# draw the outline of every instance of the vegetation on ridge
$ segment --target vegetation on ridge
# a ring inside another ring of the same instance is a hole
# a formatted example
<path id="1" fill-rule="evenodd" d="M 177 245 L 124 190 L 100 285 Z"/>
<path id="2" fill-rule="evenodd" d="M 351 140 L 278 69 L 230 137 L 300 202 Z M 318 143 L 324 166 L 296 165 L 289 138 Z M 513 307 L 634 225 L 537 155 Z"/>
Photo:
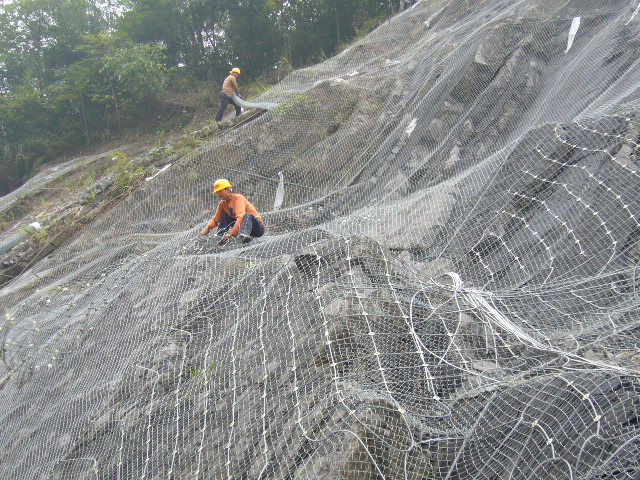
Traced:
<path id="1" fill-rule="evenodd" d="M 8 193 L 36 171 L 39 165 L 119 135 L 151 129 L 165 117 L 184 113 L 180 98 L 196 90 L 208 90 L 213 103 L 220 83 L 231 65 L 243 67 L 243 84 L 263 76 L 273 77 L 279 66 L 286 70 L 313 62 L 333 53 L 346 41 L 371 29 L 389 14 L 389 3 L 377 0 L 355 0 L 348 2 L 332 0 L 257 0 L 228 3 L 222 0 L 119 0 L 106 3 L 99 0 L 17 0 L 0 6 L 0 167 L 0 195 Z"/>

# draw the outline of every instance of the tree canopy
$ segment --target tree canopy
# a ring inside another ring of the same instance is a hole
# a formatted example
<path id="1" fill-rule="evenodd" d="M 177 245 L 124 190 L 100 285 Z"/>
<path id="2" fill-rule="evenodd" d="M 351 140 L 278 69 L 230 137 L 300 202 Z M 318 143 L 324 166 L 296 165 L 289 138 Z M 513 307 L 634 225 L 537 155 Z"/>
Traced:
<path id="1" fill-rule="evenodd" d="M 39 165 L 102 138 L 113 135 L 162 113 L 165 95 L 175 81 L 221 81 L 231 66 L 242 66 L 245 81 L 270 73 L 284 58 L 291 66 L 300 67 L 333 54 L 342 44 L 388 15 L 390 2 L 386 0 L 219 0 L 14 0 L 0 5 L 0 170 L 0 195 L 7 193 L 29 177 Z"/>

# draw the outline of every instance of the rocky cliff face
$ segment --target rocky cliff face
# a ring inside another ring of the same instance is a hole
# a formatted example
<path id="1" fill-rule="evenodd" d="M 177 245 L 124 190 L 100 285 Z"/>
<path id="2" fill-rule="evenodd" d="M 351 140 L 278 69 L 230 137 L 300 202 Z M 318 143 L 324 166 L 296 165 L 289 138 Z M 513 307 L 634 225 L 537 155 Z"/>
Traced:
<path id="1" fill-rule="evenodd" d="M 262 98 L 281 106 L 214 139 L 172 165 L 2 288 L 2 362 L 0 366 L 0 471 L 5 478 L 227 478 L 368 479 L 637 478 L 639 471 L 639 317 L 638 276 L 640 216 L 639 12 L 631 1 L 474 1 L 433 2 L 421 1 L 336 57 L 291 75 Z M 195 238 L 214 208 L 209 185 L 225 176 L 263 212 L 268 234 L 248 244 L 217 248 L 213 237 Z M 281 208 L 272 208 L 279 181 L 282 172 L 285 199 Z"/>

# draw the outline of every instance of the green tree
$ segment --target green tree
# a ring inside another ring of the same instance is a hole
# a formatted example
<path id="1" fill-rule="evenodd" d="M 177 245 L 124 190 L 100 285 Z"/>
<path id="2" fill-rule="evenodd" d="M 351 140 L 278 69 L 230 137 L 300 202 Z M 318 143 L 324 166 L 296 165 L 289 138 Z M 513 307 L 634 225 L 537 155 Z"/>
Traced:
<path id="1" fill-rule="evenodd" d="M 29 82 L 34 83 L 41 88 L 56 80 L 56 76 L 64 67 L 73 63 L 78 57 L 74 52 L 85 34 L 95 34 L 105 25 L 100 11 L 95 3 L 89 0 L 16 0 L 10 3 L 0 5 L 0 65 L 4 82 L 2 86 L 5 91 L 18 84 Z"/>
<path id="2" fill-rule="evenodd" d="M 269 0 L 238 0 L 229 12 L 229 19 L 225 30 L 229 51 L 228 62 L 238 64 L 249 78 L 265 73 L 274 67 L 282 51 L 282 38 L 278 30 L 277 15 L 279 3 Z"/>
<path id="3" fill-rule="evenodd" d="M 45 103 L 45 98 L 42 91 L 31 83 L 27 83 L 13 88 L 10 93 L 5 93 L 0 96 L 0 172 L 0 194 L 4 194 L 14 188 L 31 175 L 36 159 L 46 157 L 49 150 L 48 145 L 49 138 L 48 127 L 55 118 L 51 117 Z"/>
<path id="4" fill-rule="evenodd" d="M 14 187 L 31 174 L 36 166 L 104 135 L 108 132 L 116 132 L 142 122 L 151 115 L 156 115 L 162 108 L 161 97 L 165 92 L 168 74 L 163 65 L 162 47 L 155 45 L 142 45 L 133 43 L 122 34 L 105 32 L 101 34 L 85 37 L 86 44 L 76 49 L 75 54 L 81 58 L 66 69 L 61 79 L 43 88 L 28 82 L 14 87 L 0 97 L 0 164 L 6 173 L 0 186 L 2 193 Z"/>
<path id="5" fill-rule="evenodd" d="M 217 54 L 220 49 L 224 22 L 226 18 L 227 3 L 223 0 L 126 0 L 125 4 L 127 8 L 119 22 L 119 28 L 130 36 L 135 41 L 141 43 L 157 43 L 165 46 L 168 66 L 185 65 L 190 73 L 202 77 L 210 71 L 211 62 L 218 68 L 221 64 L 221 55 Z"/>
<path id="6" fill-rule="evenodd" d="M 298 66 L 310 63 L 332 55 L 342 43 L 351 39 L 361 31 L 365 30 L 387 16 L 388 6 L 384 0 L 352 0 L 348 1 L 334 0 L 283 0 L 276 10 L 277 22 L 282 40 L 281 54 L 287 57 L 293 65 Z"/>
<path id="7" fill-rule="evenodd" d="M 106 129 L 117 130 L 139 120 L 141 116 L 157 108 L 166 89 L 168 73 L 164 65 L 163 48 L 159 45 L 134 44 L 122 34 L 107 32 L 85 38 L 87 44 L 79 48 L 85 58 L 70 66 L 61 85 L 60 94 L 56 96 L 61 103 L 68 103 L 67 114 L 81 123 L 85 133 L 104 124 Z"/>
<path id="8" fill-rule="evenodd" d="M 269 72 L 286 56 L 291 65 L 301 66 L 333 54 L 340 45 L 374 24 L 388 13 L 389 0 L 194 0 L 15 0 L 0 4 L 0 185 L 0 195 L 16 186 L 31 174 L 39 164 L 63 154 L 70 154 L 79 146 L 157 117 L 162 111 L 169 77 L 187 84 L 179 76 L 222 79 L 231 65 L 239 65 L 243 70 L 245 81 Z"/>

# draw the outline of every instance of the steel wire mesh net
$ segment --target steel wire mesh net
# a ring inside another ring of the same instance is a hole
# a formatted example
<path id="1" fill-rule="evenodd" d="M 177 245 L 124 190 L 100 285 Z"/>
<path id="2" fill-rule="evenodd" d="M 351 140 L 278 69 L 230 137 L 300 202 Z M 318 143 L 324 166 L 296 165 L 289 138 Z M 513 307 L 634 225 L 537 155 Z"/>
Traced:
<path id="1" fill-rule="evenodd" d="M 257 100 L 280 106 L 214 139 L 149 182 L 2 289 L 2 351 L 0 367 L 0 470 L 2 478 L 129 479 L 315 478 L 373 479 L 640 478 L 639 396 L 640 126 L 638 111 L 640 14 L 634 1 L 472 1 L 432 2 L 420 1 L 332 59 L 293 73 Z M 196 238 L 215 207 L 210 184 L 224 176 L 259 208 L 268 233 L 246 245 L 234 242 L 220 250 L 213 235 Z M 273 209 L 277 188 L 284 188 L 281 207 Z"/>

